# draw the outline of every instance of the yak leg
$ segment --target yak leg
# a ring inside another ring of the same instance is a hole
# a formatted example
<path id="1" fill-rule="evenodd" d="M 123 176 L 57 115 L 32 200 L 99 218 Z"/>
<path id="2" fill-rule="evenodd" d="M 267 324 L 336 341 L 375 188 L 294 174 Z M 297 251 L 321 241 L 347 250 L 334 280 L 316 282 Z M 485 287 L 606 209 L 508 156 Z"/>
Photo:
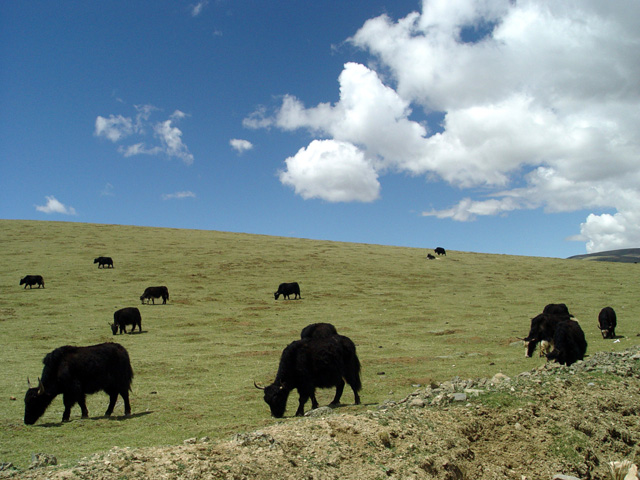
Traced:
<path id="1" fill-rule="evenodd" d="M 105 413 L 105 416 L 110 416 L 113 412 L 115 405 L 117 401 L 118 393 L 116 392 L 110 392 L 109 395 L 110 400 L 109 403 L 108 407 Z"/>
<path id="2" fill-rule="evenodd" d="M 130 416 L 131 414 L 131 409 L 128 390 L 124 390 L 126 391 L 120 393 L 123 399 L 124 405 L 124 412 L 125 416 Z"/>
<path id="3" fill-rule="evenodd" d="M 315 395 L 315 391 L 311 394 L 311 398 L 310 396 L 312 403 L 312 409 L 314 409 L 318 408 L 319 404 L 318 403 Z"/>
<path id="4" fill-rule="evenodd" d="M 333 400 L 330 405 L 339 405 L 340 403 L 340 399 L 342 395 L 345 383 L 342 379 L 336 385 L 336 392 Z"/>
<path id="5" fill-rule="evenodd" d="M 315 393 L 313 392 L 312 391 L 311 395 L 308 394 L 304 394 L 300 393 L 299 400 L 299 406 L 297 410 L 295 415 L 298 416 L 303 416 L 304 414 L 304 406 L 306 402 L 310 397 L 310 396 L 316 398 L 315 397 Z M 317 406 L 317 402 L 316 400 L 316 404 Z"/>
<path id="6" fill-rule="evenodd" d="M 88 411 L 86 406 L 86 402 L 85 395 L 83 394 L 82 393 L 78 399 L 78 403 L 81 409 L 82 414 L 82 418 L 88 418 L 89 416 Z"/>
<path id="7" fill-rule="evenodd" d="M 75 397 L 75 395 L 65 393 L 63 397 L 63 401 L 65 408 L 62 419 L 63 422 L 67 422 L 70 421 L 70 417 L 71 409 L 76 402 Z M 85 405 L 85 409 L 86 411 L 86 407 Z"/>

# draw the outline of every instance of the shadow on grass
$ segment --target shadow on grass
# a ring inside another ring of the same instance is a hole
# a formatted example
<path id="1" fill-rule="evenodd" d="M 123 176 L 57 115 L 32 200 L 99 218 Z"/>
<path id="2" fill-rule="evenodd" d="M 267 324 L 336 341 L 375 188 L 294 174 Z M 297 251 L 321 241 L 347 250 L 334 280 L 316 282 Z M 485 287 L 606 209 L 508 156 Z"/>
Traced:
<path id="1" fill-rule="evenodd" d="M 44 423 L 38 424 L 33 426 L 43 428 L 60 427 L 67 423 L 70 423 L 76 421 L 83 421 L 87 420 L 94 421 L 103 420 L 105 419 L 115 421 L 121 421 L 140 417 L 155 413 L 156 412 L 150 411 L 141 412 L 132 414 L 127 416 L 123 415 L 112 415 L 108 417 L 104 416 L 105 415 L 94 417 L 84 418 L 78 418 L 72 419 L 68 422 L 62 422 L 53 423 L 55 422 Z"/>

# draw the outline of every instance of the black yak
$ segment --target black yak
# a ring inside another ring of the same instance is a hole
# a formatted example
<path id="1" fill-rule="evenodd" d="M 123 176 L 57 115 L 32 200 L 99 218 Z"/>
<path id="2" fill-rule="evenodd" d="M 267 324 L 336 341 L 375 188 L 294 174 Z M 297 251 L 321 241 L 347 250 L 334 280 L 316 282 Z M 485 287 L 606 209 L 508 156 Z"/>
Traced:
<path id="1" fill-rule="evenodd" d="M 270 385 L 264 388 L 256 386 L 264 391 L 264 400 L 269 405 L 272 415 L 277 418 L 281 418 L 285 413 L 288 396 L 293 389 L 297 389 L 299 396 L 299 404 L 295 416 L 302 416 L 304 412 L 304 406 L 307 400 L 311 398 L 313 410 L 319 406 L 315 396 L 315 389 L 336 387 L 336 392 L 331 405 L 339 405 L 345 382 L 350 385 L 354 393 L 355 404 L 360 404 L 359 392 L 361 388 L 360 371 L 360 364 L 354 343 L 347 337 L 339 335 L 333 335 L 328 337 L 297 340 L 288 345 L 283 351 L 275 381 Z"/>
<path id="2" fill-rule="evenodd" d="M 167 286 L 159 286 L 157 287 L 147 287 L 143 293 L 140 297 L 142 304 L 144 304 L 146 298 L 147 304 L 150 299 L 154 305 L 155 303 L 154 298 L 163 298 L 163 304 L 166 304 L 166 302 L 169 298 L 169 294 Z"/>
<path id="3" fill-rule="evenodd" d="M 108 268 L 113 268 L 114 266 L 113 261 L 111 257 L 104 257 L 100 256 L 102 257 L 95 258 L 93 264 L 98 263 L 98 268 L 105 268 L 105 264 Z"/>
<path id="4" fill-rule="evenodd" d="M 126 307 L 114 312 L 114 323 L 110 324 L 113 334 L 116 335 L 119 331 L 121 334 L 126 333 L 126 325 L 132 325 L 131 333 L 133 333 L 137 325 L 139 332 L 142 332 L 141 327 L 141 315 L 139 309 L 135 307 Z"/>
<path id="5" fill-rule="evenodd" d="M 20 280 L 20 285 L 24 285 L 25 290 L 28 285 L 30 289 L 35 285 L 38 285 L 38 288 L 42 287 L 43 289 L 45 286 L 44 281 L 42 276 L 40 275 L 26 275 L 25 277 Z"/>
<path id="6" fill-rule="evenodd" d="M 290 299 L 290 294 L 294 294 L 294 299 L 301 298 L 299 285 L 296 281 L 291 283 L 281 283 L 278 288 L 274 295 L 275 300 L 279 300 L 278 299 L 281 294 L 286 299 Z"/>
<path id="7" fill-rule="evenodd" d="M 611 339 L 616 337 L 615 330 L 617 324 L 617 319 L 615 311 L 612 307 L 604 307 L 600 312 L 598 316 L 598 325 L 602 335 L 603 339 Z"/>
<path id="8" fill-rule="evenodd" d="M 528 336 L 524 339 L 526 347 L 526 356 L 530 358 L 538 343 L 544 344 L 545 342 L 554 349 L 549 353 L 544 352 L 548 360 L 553 360 L 559 363 L 569 365 L 583 359 L 586 352 L 587 344 L 582 330 L 578 322 L 565 315 L 551 315 L 542 313 L 531 320 L 531 327 Z"/>
<path id="9" fill-rule="evenodd" d="M 109 395 L 110 401 L 104 416 L 111 416 L 119 394 L 124 402 L 124 413 L 128 416 L 131 412 L 129 396 L 133 374 L 128 353 L 125 348 L 116 343 L 104 343 L 87 347 L 65 346 L 57 348 L 45 356 L 43 360 L 44 367 L 37 387 L 31 387 L 26 391 L 24 423 L 28 425 L 34 424 L 43 414 L 56 396 L 62 394 L 65 408 L 62 418 L 62 422 L 69 421 L 71 408 L 78 402 L 82 413 L 82 418 L 88 418 L 88 412 L 85 401 L 85 395 L 103 391 Z"/>

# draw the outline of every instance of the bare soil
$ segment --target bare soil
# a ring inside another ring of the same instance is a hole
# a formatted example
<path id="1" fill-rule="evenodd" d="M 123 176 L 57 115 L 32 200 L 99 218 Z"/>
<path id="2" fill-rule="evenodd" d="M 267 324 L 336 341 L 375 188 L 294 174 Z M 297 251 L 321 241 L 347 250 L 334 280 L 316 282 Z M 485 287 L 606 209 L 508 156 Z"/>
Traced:
<path id="1" fill-rule="evenodd" d="M 625 460 L 640 463 L 640 347 L 623 352 L 596 354 L 570 367 L 549 364 L 513 378 L 497 375 L 491 379 L 464 380 L 457 378 L 439 385 L 422 386 L 406 398 L 374 407 L 361 414 L 348 414 L 322 407 L 304 418 L 287 418 L 259 431 L 238 434 L 225 441 L 211 442 L 206 439 L 187 439 L 183 445 L 157 448 L 117 448 L 92 456 L 71 467 L 38 467 L 37 460 L 29 470 L 19 471 L 8 467 L 0 473 L 0 478 L 65 479 L 181 478 L 186 479 L 387 479 L 552 479 L 557 473 L 584 479 L 609 479 L 607 462 Z"/>

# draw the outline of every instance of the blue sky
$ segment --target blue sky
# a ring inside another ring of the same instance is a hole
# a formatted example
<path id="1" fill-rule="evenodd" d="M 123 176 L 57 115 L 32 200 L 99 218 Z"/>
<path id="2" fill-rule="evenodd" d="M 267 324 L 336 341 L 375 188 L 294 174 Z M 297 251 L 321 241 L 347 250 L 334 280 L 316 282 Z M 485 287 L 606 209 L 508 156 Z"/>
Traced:
<path id="1" fill-rule="evenodd" d="M 216 0 L 200 1 L 27 2 L 10 0 L 0 3 L 0 218 L 49 220 L 218 230 L 306 238 L 506 254 L 558 257 L 640 245 L 640 4 L 636 2 L 587 0 L 559 2 L 494 0 L 490 2 L 465 0 L 320 2 Z"/>

